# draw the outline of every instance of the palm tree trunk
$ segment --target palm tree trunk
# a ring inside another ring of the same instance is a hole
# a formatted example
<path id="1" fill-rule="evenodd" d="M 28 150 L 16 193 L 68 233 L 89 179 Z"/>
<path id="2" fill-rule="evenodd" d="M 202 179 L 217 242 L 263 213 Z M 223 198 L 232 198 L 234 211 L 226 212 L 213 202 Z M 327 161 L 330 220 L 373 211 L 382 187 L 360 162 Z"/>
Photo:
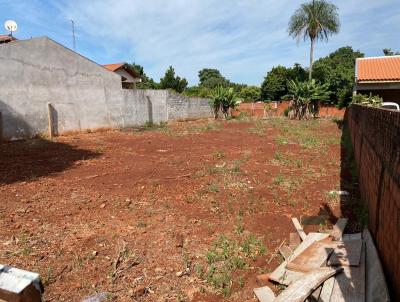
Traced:
<path id="1" fill-rule="evenodd" d="M 313 79 L 312 78 L 312 71 L 313 63 L 314 47 L 314 40 L 312 37 L 311 39 L 310 55 L 310 59 L 309 76 L 309 80 Z"/>

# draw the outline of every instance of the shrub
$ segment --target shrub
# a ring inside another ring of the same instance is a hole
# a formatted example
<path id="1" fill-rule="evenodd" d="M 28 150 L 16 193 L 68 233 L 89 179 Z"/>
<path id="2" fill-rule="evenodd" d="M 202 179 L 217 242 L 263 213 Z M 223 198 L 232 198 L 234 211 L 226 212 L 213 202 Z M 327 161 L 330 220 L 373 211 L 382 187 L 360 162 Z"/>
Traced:
<path id="1" fill-rule="evenodd" d="M 241 103 L 235 92 L 233 88 L 226 88 L 219 86 L 214 89 L 211 95 L 210 105 L 213 110 L 215 118 L 219 118 L 221 112 L 225 118 L 229 118 L 231 115 L 231 111 L 237 107 Z"/>
<path id="2" fill-rule="evenodd" d="M 351 104 L 358 104 L 370 106 L 377 107 L 381 106 L 383 99 L 377 95 L 373 96 L 371 92 L 370 95 L 357 94 L 352 97 L 352 101 Z"/>
<path id="3" fill-rule="evenodd" d="M 322 85 L 317 83 L 313 80 L 302 82 L 292 80 L 288 82 L 288 88 L 289 94 L 283 98 L 287 99 L 291 99 L 290 103 L 288 115 L 290 119 L 309 119 L 315 116 L 318 111 L 318 101 L 324 101 L 329 99 L 329 94 L 328 87 L 327 83 Z"/>

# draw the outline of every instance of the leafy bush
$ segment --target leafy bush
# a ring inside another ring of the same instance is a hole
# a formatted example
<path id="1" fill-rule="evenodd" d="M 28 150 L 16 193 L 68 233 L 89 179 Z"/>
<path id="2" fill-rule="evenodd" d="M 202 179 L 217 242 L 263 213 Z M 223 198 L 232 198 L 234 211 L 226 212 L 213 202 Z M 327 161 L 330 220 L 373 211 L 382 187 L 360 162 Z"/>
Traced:
<path id="1" fill-rule="evenodd" d="M 287 96 L 283 97 L 290 99 L 290 103 L 288 115 L 290 119 L 309 119 L 313 116 L 315 116 L 318 110 L 318 101 L 324 101 L 330 98 L 329 97 L 328 84 L 319 84 L 314 80 L 304 82 L 300 82 L 292 80 L 287 82 L 289 92 Z"/>
<path id="2" fill-rule="evenodd" d="M 370 95 L 357 94 L 352 97 L 352 104 L 358 104 L 376 107 L 380 107 L 383 101 L 383 99 L 377 95 L 373 96 L 371 92 Z"/>
<path id="3" fill-rule="evenodd" d="M 229 118 L 231 115 L 231 110 L 235 109 L 240 103 L 240 101 L 235 92 L 233 88 L 227 88 L 220 86 L 214 89 L 211 95 L 210 105 L 213 110 L 215 118 L 219 118 L 221 112 L 225 118 Z"/>

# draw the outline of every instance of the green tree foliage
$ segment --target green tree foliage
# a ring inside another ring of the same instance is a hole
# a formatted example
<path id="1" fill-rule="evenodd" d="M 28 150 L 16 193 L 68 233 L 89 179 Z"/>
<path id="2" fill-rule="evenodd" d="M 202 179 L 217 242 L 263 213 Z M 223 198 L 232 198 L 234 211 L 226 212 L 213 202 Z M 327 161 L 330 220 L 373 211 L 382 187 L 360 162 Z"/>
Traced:
<path id="1" fill-rule="evenodd" d="M 351 47 L 348 46 L 337 49 L 336 51 L 325 57 L 321 58 L 314 63 L 314 77 L 319 83 L 327 84 L 331 93 L 329 100 L 330 103 L 339 104 L 339 107 L 347 106 L 351 99 L 354 82 L 355 70 L 355 64 L 356 58 L 364 57 L 364 54 L 358 51 L 354 51 Z"/>
<path id="2" fill-rule="evenodd" d="M 301 82 L 293 80 L 288 81 L 288 95 L 285 97 L 291 99 L 289 110 L 289 117 L 293 119 L 309 119 L 317 113 L 318 109 L 318 101 L 323 101 L 329 98 L 330 93 L 328 89 L 328 84 L 318 84 L 314 79 L 309 81 Z"/>
<path id="3" fill-rule="evenodd" d="M 296 63 L 292 68 L 288 68 L 281 66 L 273 67 L 267 74 L 261 86 L 261 98 L 264 100 L 279 100 L 288 93 L 287 85 L 287 81 L 290 80 L 305 81 L 307 78 L 307 71 L 300 64 Z"/>
<path id="4" fill-rule="evenodd" d="M 395 52 L 390 49 L 392 48 L 387 48 L 383 49 L 383 52 L 385 56 L 389 56 L 400 55 L 400 52 Z"/>
<path id="5" fill-rule="evenodd" d="M 203 68 L 205 69 L 200 70 L 198 74 L 199 78 L 199 85 L 205 87 L 212 89 L 218 86 L 228 87 L 230 83 L 225 77 L 223 77 L 219 70 L 215 69 Z"/>
<path id="6" fill-rule="evenodd" d="M 324 0 L 313 0 L 309 2 L 301 4 L 300 8 L 296 10 L 290 19 L 288 27 L 289 35 L 295 38 L 299 41 L 301 39 L 305 40 L 310 39 L 311 42 L 310 55 L 309 80 L 312 76 L 314 47 L 315 42 L 319 40 L 328 40 L 328 36 L 339 32 L 340 24 L 338 12 L 338 8 L 333 4 Z"/>
<path id="7" fill-rule="evenodd" d="M 167 70 L 163 78 L 160 79 L 160 88 L 163 89 L 171 89 L 177 91 L 175 92 L 181 93 L 184 91 L 188 84 L 187 80 L 184 78 L 180 78 L 179 76 L 175 76 L 175 72 L 173 67 L 171 65 Z"/>
<path id="8" fill-rule="evenodd" d="M 272 68 L 267 74 L 261 86 L 261 95 L 264 100 L 279 100 L 282 96 L 287 94 L 287 89 L 286 85 L 287 79 L 287 68 L 283 66 L 278 66 Z"/>
<path id="9" fill-rule="evenodd" d="M 256 86 L 246 86 L 241 89 L 238 95 L 243 101 L 244 102 L 256 102 L 261 100 L 261 88 Z"/>
<path id="10" fill-rule="evenodd" d="M 142 66 L 135 63 L 128 64 L 128 66 L 134 70 L 140 75 L 141 79 L 141 83 L 139 83 L 137 84 L 137 88 L 142 89 L 158 89 L 159 87 L 158 83 L 156 83 L 153 79 L 148 77 L 144 71 L 144 69 Z"/>

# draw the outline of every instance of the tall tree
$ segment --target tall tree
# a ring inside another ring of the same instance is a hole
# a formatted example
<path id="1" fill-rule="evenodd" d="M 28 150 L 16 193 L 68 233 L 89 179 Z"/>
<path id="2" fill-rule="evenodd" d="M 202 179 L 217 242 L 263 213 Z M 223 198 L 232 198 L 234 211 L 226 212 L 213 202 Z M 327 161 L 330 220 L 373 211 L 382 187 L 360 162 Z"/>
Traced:
<path id="1" fill-rule="evenodd" d="M 311 81 L 312 75 L 314 49 L 314 45 L 317 40 L 327 40 L 330 35 L 338 33 L 340 28 L 340 24 L 338 12 L 338 8 L 333 4 L 324 0 L 313 0 L 310 2 L 301 4 L 300 8 L 297 9 L 291 17 L 289 22 L 288 29 L 289 35 L 297 39 L 298 41 L 302 38 L 306 41 L 309 37 L 311 43 L 310 48 L 310 57 L 309 78 Z"/>
<path id="2" fill-rule="evenodd" d="M 287 88 L 286 84 L 287 80 L 288 72 L 287 68 L 283 66 L 276 66 L 271 69 L 267 74 L 261 86 L 261 96 L 263 100 L 275 101 L 281 99 L 281 97 L 287 94 Z"/>
<path id="3" fill-rule="evenodd" d="M 219 86 L 227 87 L 230 83 L 220 72 L 220 71 L 216 69 L 205 68 L 201 70 L 200 70 L 198 74 L 199 78 L 199 82 L 200 86 L 211 88 L 211 89 L 216 87 Z"/>
<path id="4" fill-rule="evenodd" d="M 179 76 L 175 76 L 175 71 L 174 69 L 171 65 L 167 70 L 163 78 L 160 79 L 160 85 L 161 89 L 172 89 L 179 93 L 181 93 L 184 91 L 188 84 L 187 80 L 184 78 L 180 78 Z"/>
<path id="5" fill-rule="evenodd" d="M 138 73 L 139 73 L 141 80 L 141 82 L 137 84 L 137 88 L 142 89 L 158 89 L 158 83 L 156 83 L 153 79 L 148 77 L 144 71 L 143 65 L 142 67 L 141 65 L 134 63 L 130 64 L 128 64 L 129 67 L 133 69 Z"/>
<path id="6" fill-rule="evenodd" d="M 383 52 L 385 56 L 389 56 L 400 55 L 400 52 L 395 52 L 390 49 L 392 48 L 387 48 L 383 49 Z"/>
<path id="7" fill-rule="evenodd" d="M 346 106 L 351 100 L 354 82 L 355 70 L 355 64 L 356 58 L 365 57 L 362 52 L 353 50 L 351 46 L 341 47 L 327 56 L 319 59 L 314 64 L 314 78 L 321 83 L 327 83 L 331 93 L 330 98 L 330 102 L 337 104 L 340 106 Z"/>

